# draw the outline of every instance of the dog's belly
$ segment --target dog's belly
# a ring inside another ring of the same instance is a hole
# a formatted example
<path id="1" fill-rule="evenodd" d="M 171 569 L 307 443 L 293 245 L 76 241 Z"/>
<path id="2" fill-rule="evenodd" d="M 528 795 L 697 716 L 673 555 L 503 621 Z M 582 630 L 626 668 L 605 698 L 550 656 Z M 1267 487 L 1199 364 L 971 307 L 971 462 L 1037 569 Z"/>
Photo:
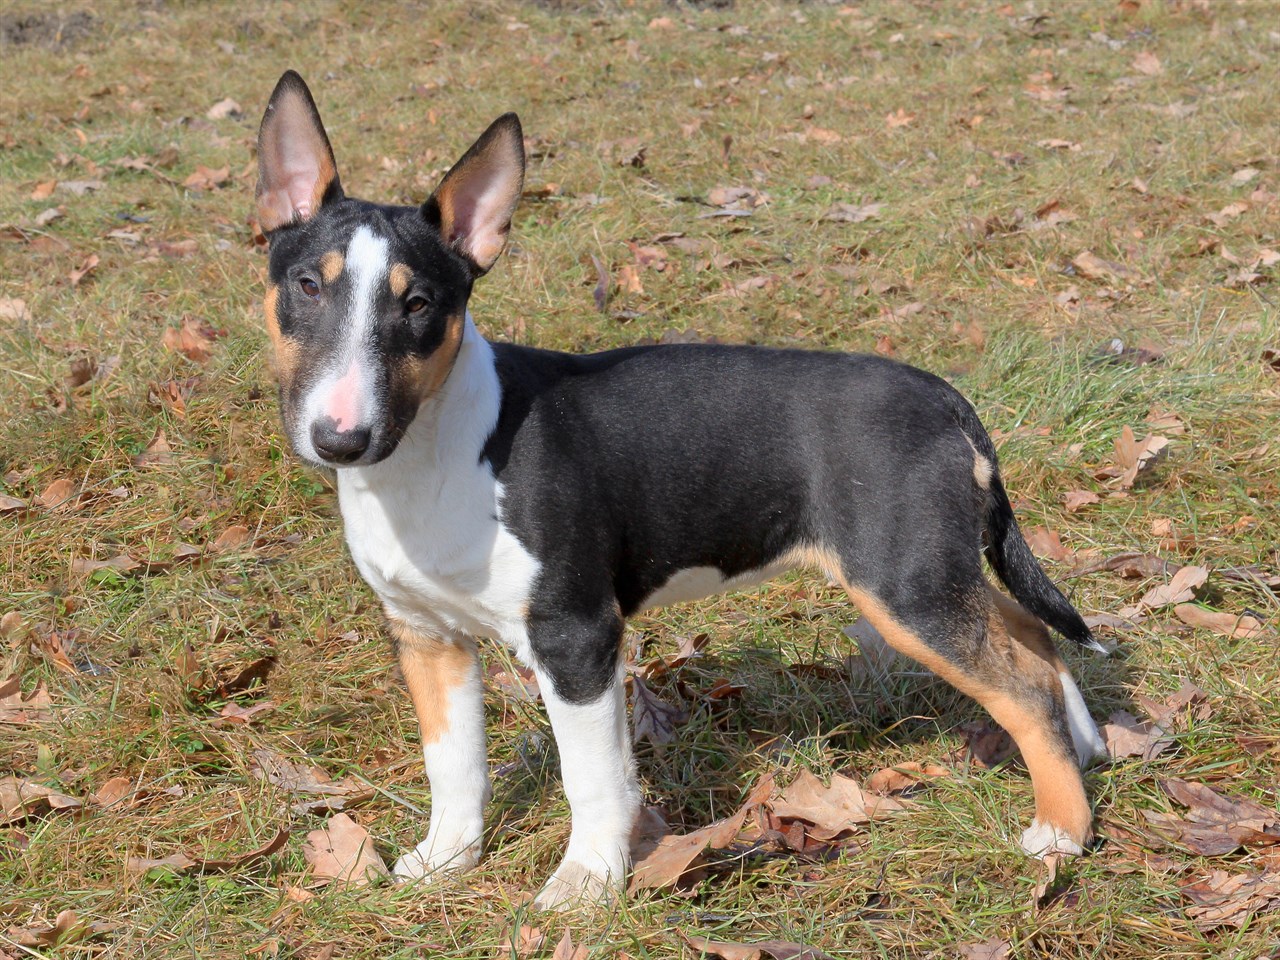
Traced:
<path id="1" fill-rule="evenodd" d="M 640 609 L 646 610 L 682 602 L 694 601 L 732 590 L 754 586 L 767 581 L 791 568 L 794 564 L 786 560 L 774 564 L 726 577 L 722 570 L 714 566 L 703 566 L 686 568 L 676 572 L 661 586 L 642 601 Z"/>

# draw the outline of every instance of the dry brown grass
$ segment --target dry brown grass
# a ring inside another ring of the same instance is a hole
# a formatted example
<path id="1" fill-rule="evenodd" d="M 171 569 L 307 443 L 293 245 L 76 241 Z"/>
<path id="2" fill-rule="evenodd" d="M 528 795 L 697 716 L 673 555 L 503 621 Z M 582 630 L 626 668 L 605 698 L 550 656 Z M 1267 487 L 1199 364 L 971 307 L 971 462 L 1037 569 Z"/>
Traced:
<path id="1" fill-rule="evenodd" d="M 292 460 L 278 429 L 258 312 L 264 257 L 251 241 L 252 139 L 263 102 L 282 69 L 295 66 L 314 84 L 349 193 L 384 201 L 415 202 L 494 115 L 515 108 L 534 144 L 529 184 L 550 194 L 523 205 L 508 256 L 478 290 L 472 310 L 488 334 L 561 349 L 595 349 L 690 331 L 727 340 L 894 352 L 956 381 L 1000 434 L 1005 474 L 1026 526 L 1048 525 L 1076 552 L 1152 551 L 1210 566 L 1276 565 L 1279 377 L 1260 358 L 1279 343 L 1271 266 L 1254 285 L 1232 285 L 1240 261 L 1279 246 L 1274 95 L 1280 12 L 1268 3 L 1090 3 L 1032 9 L 1020 4 L 600 3 L 170 5 L 120 2 L 52 11 L 31 2 L 1 14 L 0 298 L 25 300 L 28 316 L 0 324 L 0 492 L 32 506 L 0 515 L 5 602 L 40 638 L 55 630 L 69 650 L 70 672 L 10 633 L 1 666 L 52 693 L 52 720 L 0 727 L 0 776 L 10 772 L 81 798 L 121 775 L 155 794 L 135 807 L 36 817 L 0 829 L 0 925 L 38 927 L 64 909 L 120 926 L 78 946 L 18 948 L 0 932 L 0 950 L 17 955 L 198 956 L 367 957 L 495 957 L 521 921 L 572 931 L 597 956 L 688 956 L 681 934 L 807 941 L 837 956 L 953 957 L 960 944 L 1007 938 L 1018 957 L 1274 957 L 1279 914 L 1259 915 L 1243 929 L 1197 930 L 1178 887 L 1212 870 L 1257 868 L 1260 852 L 1207 860 L 1177 846 L 1127 840 L 1168 804 L 1156 781 L 1169 775 L 1207 781 L 1274 806 L 1280 722 L 1275 593 L 1211 576 L 1207 603 L 1271 620 L 1270 641 L 1225 640 L 1161 612 L 1119 636 L 1116 658 L 1072 661 L 1096 717 L 1194 681 L 1213 706 L 1157 761 L 1124 761 L 1089 776 L 1105 844 L 1069 869 L 1063 897 L 1040 909 L 1031 902 L 1040 869 L 1015 849 L 1032 797 L 1024 775 L 958 763 L 908 817 L 872 828 L 840 861 L 816 865 L 756 858 L 719 869 L 692 894 L 637 897 L 606 915 L 529 919 L 518 906 L 554 865 L 569 828 L 543 713 L 496 690 L 489 701 L 492 764 L 499 771 L 484 865 L 456 883 L 421 889 L 379 887 L 291 901 L 285 891 L 308 884 L 300 839 L 320 818 L 291 816 L 288 797 L 249 772 L 256 747 L 367 779 L 381 792 L 354 812 L 387 856 L 419 839 L 428 802 L 410 706 L 390 671 L 373 599 L 346 559 L 328 481 Z M 674 649 L 673 634 L 709 631 L 711 655 L 682 669 L 691 689 L 722 676 L 747 686 L 736 712 L 698 710 L 663 755 L 640 750 L 648 796 L 688 829 L 731 811 L 761 772 L 800 766 L 864 776 L 888 763 L 948 758 L 977 709 L 933 681 L 895 674 L 869 692 L 787 673 L 785 664 L 844 657 L 849 608 L 827 588 L 791 578 L 767 589 L 660 612 L 635 622 L 654 652 Z M 1124 424 L 1140 430 L 1153 404 L 1176 410 L 1186 427 L 1152 475 L 1122 497 L 1091 477 Z M 296 833 L 282 852 L 251 867 L 207 875 L 127 872 L 127 855 L 234 854 L 265 842 L 286 822 Z M 214 725 L 221 699 L 196 695 L 267 653 L 279 663 L 255 698 L 275 705 L 246 728 Z M 1085 613 L 1113 612 L 1151 586 L 1099 573 L 1070 582 Z M 76 559 L 172 559 L 179 542 L 201 546 L 204 559 L 151 574 L 76 573 Z M 749 219 L 700 219 L 710 189 L 751 185 L 770 197 Z M 184 317 L 226 330 L 202 365 L 162 346 Z M 694 253 L 668 247 L 666 270 L 639 267 L 631 247 L 673 230 L 703 242 Z M 196 376 L 183 416 L 148 401 L 149 384 Z M 1087 280 L 1069 265 L 1085 249 L 1134 271 L 1132 278 Z M 1162 353 L 1161 363 L 1106 362 L 1096 350 L 1113 338 Z M 71 360 L 119 358 L 109 377 L 68 389 Z M 833 203 L 884 204 L 876 218 L 850 225 L 821 219 Z M 58 510 L 35 502 L 57 479 L 72 480 L 81 499 Z M 595 255 L 615 281 L 607 312 L 594 308 Z M 174 451 L 167 463 L 134 466 L 159 429 Z M 1060 497 L 1074 488 L 1103 492 L 1103 502 L 1069 515 Z M 217 553 L 206 546 L 239 524 L 257 545 Z M 217 190 L 181 186 L 200 165 L 229 172 Z M 206 675 L 184 680 L 180 653 L 190 643 Z M 205 111 L 229 96 L 245 113 L 210 121 Z M 1074 218 L 1051 226 L 1035 212 L 1054 200 Z M 165 159 L 153 172 L 120 166 L 122 158 Z M 99 262 L 76 287 L 68 279 L 93 254 Z M 1158 57 L 1158 75 L 1134 65 L 1141 52 Z M 66 181 L 102 180 L 82 197 Z M 1151 529 L 1171 518 L 1179 543 Z"/>

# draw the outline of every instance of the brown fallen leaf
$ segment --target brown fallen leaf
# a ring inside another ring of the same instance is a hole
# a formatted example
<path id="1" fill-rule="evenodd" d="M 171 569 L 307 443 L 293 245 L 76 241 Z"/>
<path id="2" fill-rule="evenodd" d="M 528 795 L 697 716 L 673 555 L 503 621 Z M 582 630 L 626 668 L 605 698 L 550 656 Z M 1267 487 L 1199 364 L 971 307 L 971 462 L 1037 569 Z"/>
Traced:
<path id="1" fill-rule="evenodd" d="M 1181 565 L 1158 556 L 1134 552 L 1128 552 L 1112 556 L 1077 568 L 1066 574 L 1064 578 L 1073 578 L 1099 572 L 1113 572 L 1124 579 L 1138 579 L 1171 576 L 1181 569 Z"/>
<path id="2" fill-rule="evenodd" d="M 57 187 L 58 183 L 56 179 L 37 182 L 29 196 L 30 200 L 37 201 L 47 199 L 52 195 Z"/>
<path id="3" fill-rule="evenodd" d="M 1133 486 L 1139 476 L 1153 467 L 1169 442 L 1167 437 L 1152 435 L 1138 442 L 1132 429 L 1127 425 L 1122 428 L 1120 436 L 1114 441 L 1115 459 L 1117 466 L 1104 468 L 1094 472 L 1097 479 L 1116 479 L 1120 488 L 1129 489 Z"/>
<path id="4" fill-rule="evenodd" d="M 73 646 L 72 634 L 74 630 L 70 631 L 65 635 L 53 630 L 42 629 L 31 634 L 30 648 L 62 672 L 75 675 L 79 672 L 70 657 L 70 650 Z"/>
<path id="5" fill-rule="evenodd" d="M 127 553 L 122 553 L 114 557 L 104 560 L 95 560 L 87 558 L 74 558 L 71 563 L 71 569 L 75 574 L 88 575 L 104 570 L 109 570 L 124 574 L 136 571 L 144 565 Z"/>
<path id="6" fill-rule="evenodd" d="M 52 926 L 17 927 L 12 925 L 6 932 L 7 937 L 14 943 L 27 948 L 58 948 L 101 936 L 117 928 L 119 924 L 106 921 L 91 921 L 81 919 L 73 909 L 59 911 Z"/>
<path id="7" fill-rule="evenodd" d="M 651 691 L 639 676 L 633 676 L 631 680 L 632 686 L 632 718 L 633 726 L 632 739 L 635 744 L 646 738 L 658 749 L 674 739 L 676 727 L 686 721 L 688 716 L 686 711 L 664 700 Z"/>
<path id="8" fill-rule="evenodd" d="M 65 509 L 69 507 L 79 488 L 76 482 L 68 478 L 62 478 L 52 481 L 35 499 L 35 504 L 46 509 Z"/>
<path id="9" fill-rule="evenodd" d="M 228 97 L 215 103 L 207 110 L 206 115 L 209 119 L 214 120 L 240 116 L 243 111 L 241 106 L 233 99 Z"/>
<path id="10" fill-rule="evenodd" d="M 214 722 L 217 726 L 249 726 L 259 714 L 269 712 L 275 708 L 275 704 L 270 701 L 261 701 L 247 708 L 234 702 L 230 702 L 223 706 Z"/>
<path id="11" fill-rule="evenodd" d="M 71 271 L 68 276 L 69 283 L 72 287 L 76 287 L 92 272 L 96 269 L 100 262 L 100 257 L 96 254 L 91 254 L 84 260 L 78 268 Z"/>
<path id="12" fill-rule="evenodd" d="M 290 809 L 299 814 L 311 814 L 325 811 L 338 812 L 372 799 L 376 792 L 372 787 L 351 777 L 334 780 L 320 767 L 296 764 L 265 748 L 259 748 L 253 752 L 253 760 L 250 769 L 255 776 L 292 793 L 318 798 L 295 802 Z"/>
<path id="13" fill-rule="evenodd" d="M 829 208 L 820 216 L 820 220 L 830 222 L 838 222 L 859 223 L 872 219 L 878 218 L 885 205 L 881 203 L 873 203 L 862 205 L 857 205 L 846 203 L 837 203 Z"/>
<path id="14" fill-rule="evenodd" d="M 1106 260 L 1096 255 L 1091 251 L 1085 249 L 1071 261 L 1078 276 L 1088 280 L 1102 280 L 1120 283 L 1140 283 L 1142 278 L 1136 271 L 1119 262 Z"/>
<path id="15" fill-rule="evenodd" d="M 1205 219 L 1223 229 L 1232 221 L 1250 209 L 1250 204 L 1245 201 L 1236 201 L 1226 205 L 1218 212 L 1206 215 Z"/>
<path id="16" fill-rule="evenodd" d="M 1010 734 L 992 720 L 967 723 L 960 729 L 966 739 L 965 752 L 980 766 L 992 769 L 1019 755 L 1018 747 Z"/>
<path id="17" fill-rule="evenodd" d="M 1280 843 L 1280 812 L 1251 800 L 1232 797 L 1219 792 L 1204 784 L 1172 778 L 1160 782 L 1160 786 L 1171 799 L 1188 808 L 1187 819 L 1195 824 L 1212 825 L 1228 836 L 1238 846 L 1272 846 Z"/>
<path id="18" fill-rule="evenodd" d="M 16 822 L 46 813 L 80 809 L 83 805 L 81 801 L 46 786 L 10 775 L 0 778 L 0 825 Z"/>
<path id="19" fill-rule="evenodd" d="M 250 532 L 247 526 L 236 524 L 226 528 L 208 548 L 213 552 L 232 552 L 240 549 L 250 542 Z"/>
<path id="20" fill-rule="evenodd" d="M 1175 607 L 1174 612 L 1177 617 L 1188 625 L 1205 628 L 1228 638 L 1256 639 L 1266 635 L 1267 631 L 1263 623 L 1253 616 L 1246 614 L 1237 615 L 1209 610 L 1191 603 L 1181 603 Z"/>
<path id="21" fill-rule="evenodd" d="M 575 946 L 572 939 L 570 931 L 566 929 L 561 939 L 553 952 L 551 960 L 589 960 L 589 951 L 585 945 Z"/>
<path id="22" fill-rule="evenodd" d="M 302 849 L 306 861 L 312 867 L 313 877 L 324 883 L 333 882 L 360 886 L 388 876 L 390 871 L 375 850 L 369 832 L 344 813 L 339 813 L 329 818 L 324 827 L 308 833 Z"/>
<path id="23" fill-rule="evenodd" d="M 230 180 L 230 166 L 225 166 L 216 169 L 201 165 L 197 165 L 196 170 L 182 181 L 183 186 L 196 190 L 205 191 L 215 189 Z"/>
<path id="24" fill-rule="evenodd" d="M 718 849 L 728 846 L 742 829 L 748 815 L 767 799 L 773 788 L 773 774 L 766 774 L 757 783 L 739 810 L 731 816 L 688 834 L 680 835 L 668 835 L 659 839 L 648 853 L 635 861 L 628 891 L 631 895 L 642 889 L 663 889 L 675 885 L 696 866 L 697 862 L 708 849 Z"/>
<path id="25" fill-rule="evenodd" d="M 218 339 L 226 335 L 226 330 L 215 328 L 206 321 L 185 317 L 180 328 L 167 328 L 162 335 L 162 343 L 169 350 L 181 353 L 194 362 L 203 364 L 210 359 L 212 345 Z"/>
<path id="26" fill-rule="evenodd" d="M 778 798 L 768 801 L 773 813 L 781 819 L 800 819 L 812 824 L 814 828 L 806 831 L 818 840 L 830 840 L 867 822 L 894 814 L 910 808 L 904 800 L 866 794 L 855 780 L 838 774 L 833 775 L 830 785 L 825 785 L 809 771 L 803 770 Z"/>
<path id="27" fill-rule="evenodd" d="M 877 771 L 866 781 L 866 790 L 870 793 L 886 796 L 892 794 L 914 792 L 935 778 L 951 776 L 951 769 L 935 764 L 910 761 Z"/>
<path id="28" fill-rule="evenodd" d="M 1088 506 L 1101 502 L 1101 497 L 1092 491 L 1082 490 L 1067 491 L 1062 497 L 1066 510 L 1070 513 L 1077 513 Z"/>
<path id="29" fill-rule="evenodd" d="M 1058 880 L 1059 868 L 1063 859 L 1060 854 L 1051 854 L 1043 858 L 1039 866 L 1040 878 L 1032 894 L 1032 907 L 1038 910 L 1051 902 L 1059 891 Z"/>
<path id="30" fill-rule="evenodd" d="M 497 949 L 502 956 L 514 958 L 514 960 L 526 960 L 541 951 L 547 939 L 546 934 L 541 928 L 527 924 L 521 924 L 512 930 L 510 938 L 502 942 Z"/>
<path id="31" fill-rule="evenodd" d="M 21 690 L 19 675 L 15 674 L 0 682 L 0 723 L 23 725 L 48 721 L 52 716 L 52 699 L 43 681 L 39 681 L 32 692 L 24 695 Z"/>
<path id="32" fill-rule="evenodd" d="M 21 511 L 27 509 L 28 505 L 26 501 L 6 495 L 0 494 L 0 514 Z"/>
<path id="33" fill-rule="evenodd" d="M 1139 51 L 1132 61 L 1133 68 L 1142 74 L 1149 76 L 1156 76 L 1164 71 L 1159 57 L 1150 51 Z"/>
<path id="34" fill-rule="evenodd" d="M 267 655 L 253 661 L 219 682 L 212 696 L 218 699 L 227 699 L 263 686 L 278 662 L 275 655 Z"/>
<path id="35" fill-rule="evenodd" d="M 176 873 L 196 872 L 205 873 L 235 870 L 271 855 L 283 848 L 290 835 L 290 828 L 286 826 L 278 829 L 274 837 L 266 843 L 245 853 L 226 858 L 209 858 L 192 856 L 184 852 L 157 859 L 130 857 L 126 859 L 126 870 L 139 874 L 158 867 L 171 869 Z"/>
<path id="36" fill-rule="evenodd" d="M 1198 928 L 1207 931 L 1223 926 L 1242 927 L 1257 914 L 1270 912 L 1280 908 L 1280 870 L 1261 873 L 1230 874 L 1221 870 L 1215 870 L 1206 879 L 1181 886 L 1182 895 L 1191 903 L 1186 912 Z"/>
<path id="37" fill-rule="evenodd" d="M 1140 599 L 1139 604 L 1147 608 L 1157 608 L 1175 604 L 1184 604 L 1194 599 L 1197 589 L 1204 584 L 1208 577 L 1209 571 L 1205 567 L 1191 565 L 1179 568 L 1173 575 L 1168 583 L 1152 588 Z"/>
<path id="38" fill-rule="evenodd" d="M 707 201 L 712 206 L 745 210 L 750 210 L 761 206 L 771 201 L 769 195 L 753 187 L 737 186 L 738 187 L 718 186 L 708 192 Z"/>
<path id="39" fill-rule="evenodd" d="M 992 938 L 980 943 L 965 944 L 958 947 L 958 957 L 962 960 L 1008 960 L 1012 955 L 1012 945 L 1009 941 Z"/>
<path id="40" fill-rule="evenodd" d="M 1060 537 L 1057 533 L 1043 526 L 1034 526 L 1025 531 L 1025 537 L 1034 554 L 1042 559 L 1062 562 L 1074 556 L 1074 552 L 1062 544 Z"/>
<path id="41" fill-rule="evenodd" d="M 895 129 L 908 126 L 914 122 L 916 118 L 915 114 L 909 113 L 904 109 L 900 107 L 895 111 L 888 114 L 885 118 L 886 125 L 888 129 Z"/>
<path id="42" fill-rule="evenodd" d="M 1175 742 L 1162 727 L 1149 720 L 1140 720 L 1123 709 L 1113 713 L 1107 723 L 1101 725 L 1100 730 L 1109 756 L 1113 759 L 1136 757 L 1151 760 L 1172 746 Z"/>
<path id="43" fill-rule="evenodd" d="M 491 686 L 515 700 L 525 702 L 538 702 L 541 698 L 540 687 L 534 671 L 517 664 L 510 671 L 495 663 L 488 667 L 486 679 Z"/>
<path id="44" fill-rule="evenodd" d="M 790 941 L 760 941 L 751 944 L 708 939 L 681 932 L 686 941 L 699 957 L 716 957 L 722 960 L 762 960 L 765 956 L 777 960 L 835 960 L 830 955 L 812 946 Z"/>
<path id="45" fill-rule="evenodd" d="M 174 458 L 174 454 L 163 429 L 158 427 L 153 437 L 144 450 L 133 458 L 133 462 L 136 467 L 162 466 L 171 462 Z"/>
<path id="46" fill-rule="evenodd" d="M 108 780 L 89 797 L 93 803 L 100 807 L 122 809 L 126 807 L 136 806 L 136 800 L 141 792 L 135 788 L 135 784 L 133 778 L 122 776 L 118 776 Z"/>

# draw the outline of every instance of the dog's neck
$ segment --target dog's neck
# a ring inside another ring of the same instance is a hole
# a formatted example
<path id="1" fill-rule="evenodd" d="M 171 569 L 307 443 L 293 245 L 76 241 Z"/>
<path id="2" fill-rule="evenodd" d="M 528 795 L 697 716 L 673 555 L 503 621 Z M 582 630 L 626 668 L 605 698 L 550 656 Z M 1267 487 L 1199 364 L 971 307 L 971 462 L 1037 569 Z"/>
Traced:
<path id="1" fill-rule="evenodd" d="M 476 328 L 469 312 L 465 317 L 463 334 L 453 368 L 438 391 L 423 402 L 394 453 L 382 462 L 367 466 L 339 469 L 339 484 L 349 483 L 369 489 L 390 483 L 401 483 L 416 477 L 424 479 L 463 463 L 475 464 L 498 419 L 501 396 L 492 347 Z"/>

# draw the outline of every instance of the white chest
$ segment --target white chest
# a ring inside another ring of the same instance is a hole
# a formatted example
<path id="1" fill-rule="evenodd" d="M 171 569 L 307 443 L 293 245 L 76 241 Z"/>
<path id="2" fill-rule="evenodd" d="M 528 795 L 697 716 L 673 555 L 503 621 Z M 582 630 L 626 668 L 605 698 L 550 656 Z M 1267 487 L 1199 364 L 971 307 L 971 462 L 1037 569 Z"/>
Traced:
<path id="1" fill-rule="evenodd" d="M 525 614 L 540 565 L 501 521 L 502 488 L 478 455 L 497 417 L 498 389 L 490 350 L 469 325 L 455 368 L 439 397 L 422 409 L 394 454 L 381 464 L 339 471 L 338 489 L 347 542 L 359 571 L 380 597 L 388 613 L 428 635 L 470 634 L 507 642 L 522 657 L 526 652 Z"/>

